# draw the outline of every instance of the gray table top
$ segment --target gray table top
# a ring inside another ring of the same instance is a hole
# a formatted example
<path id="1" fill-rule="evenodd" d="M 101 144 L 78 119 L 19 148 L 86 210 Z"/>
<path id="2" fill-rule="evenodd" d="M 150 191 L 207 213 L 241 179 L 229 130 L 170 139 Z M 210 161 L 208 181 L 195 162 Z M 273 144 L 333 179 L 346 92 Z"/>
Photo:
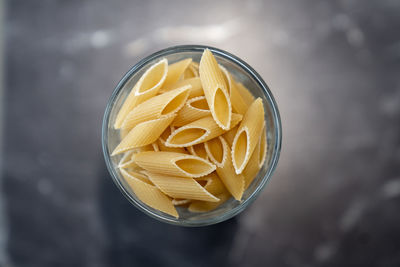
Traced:
<path id="1" fill-rule="evenodd" d="M 1 181 L 0 266 L 144 266 L 400 266 L 400 259 L 400 5 L 399 1 L 316 1 L 310 0 L 288 1 L 275 0 L 267 1 L 94 1 L 30 1 L 14 0 L 7 3 L 5 28 L 5 72 L 2 176 Z M 100 142 L 102 116 L 108 99 L 114 87 L 125 72 L 142 58 L 165 47 L 190 43 L 205 44 L 226 50 L 242 58 L 260 73 L 272 90 L 280 109 L 283 126 L 283 148 L 276 173 L 258 199 L 242 214 L 226 222 L 204 228 L 181 228 L 160 223 L 143 214 L 127 201 L 113 184 L 105 167 Z"/>

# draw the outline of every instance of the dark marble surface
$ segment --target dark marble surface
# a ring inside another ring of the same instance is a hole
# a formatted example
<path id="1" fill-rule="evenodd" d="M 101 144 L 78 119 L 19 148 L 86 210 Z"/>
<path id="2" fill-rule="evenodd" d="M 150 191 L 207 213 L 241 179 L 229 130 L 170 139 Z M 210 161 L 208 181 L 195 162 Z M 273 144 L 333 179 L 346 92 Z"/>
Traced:
<path id="1" fill-rule="evenodd" d="M 99 1 L 14 0 L 6 2 L 5 43 L 5 72 L 3 141 L 1 181 L 0 245 L 5 241 L 0 252 L 0 263 L 4 266 L 314 266 L 400 266 L 400 2 L 396 0 L 369 1 L 357 0 L 342 1 L 282 0 L 260 1 Z M 181 228 L 160 223 L 143 214 L 128 203 L 113 184 L 106 170 L 101 152 L 100 131 L 103 112 L 108 98 L 119 79 L 137 61 L 151 53 L 171 45 L 188 43 L 208 44 L 232 52 L 252 65 L 264 78 L 274 93 L 281 112 L 283 127 L 283 149 L 276 173 L 257 201 L 239 216 L 221 224 L 200 228 Z"/>

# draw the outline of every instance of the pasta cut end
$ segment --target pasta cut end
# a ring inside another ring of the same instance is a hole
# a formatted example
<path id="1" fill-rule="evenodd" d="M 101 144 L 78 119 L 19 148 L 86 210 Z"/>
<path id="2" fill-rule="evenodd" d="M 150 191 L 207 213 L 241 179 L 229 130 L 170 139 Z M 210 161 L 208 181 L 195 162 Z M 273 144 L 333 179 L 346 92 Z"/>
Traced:
<path id="1" fill-rule="evenodd" d="M 138 95 L 142 94 L 163 83 L 166 77 L 165 73 L 167 73 L 168 69 L 168 63 L 167 59 L 162 59 L 162 60 L 151 67 L 145 75 L 141 77 L 146 77 L 146 79 L 143 79 L 141 85 L 135 93 L 137 95 Z"/>
<path id="2" fill-rule="evenodd" d="M 183 107 L 189 95 L 189 88 L 188 86 L 186 90 L 184 90 L 177 95 L 165 106 L 161 112 L 161 115 L 167 115 L 176 112 Z"/>
<path id="3" fill-rule="evenodd" d="M 112 156 L 140 147 L 148 145 L 156 141 L 158 138 L 173 120 L 176 116 L 176 114 L 172 114 L 160 117 L 159 119 L 152 120 L 141 123 L 135 126 L 128 134 L 118 145 L 114 150 L 111 155 Z"/>
<path id="4" fill-rule="evenodd" d="M 209 184 L 211 180 L 197 180 L 198 183 L 203 187 L 204 187 L 208 184 Z"/>
<path id="5" fill-rule="evenodd" d="M 201 97 L 196 97 L 191 99 L 190 102 L 188 100 L 188 105 L 194 108 L 201 110 L 209 111 L 209 107 L 205 97 L 203 96 L 199 96 Z"/>
<path id="6" fill-rule="evenodd" d="M 211 108 L 211 111 L 214 118 L 216 122 L 221 128 L 225 130 L 229 130 L 231 122 L 231 107 L 229 99 L 225 91 L 220 88 L 217 88 L 214 95 L 213 104 L 213 108 Z"/>
<path id="7" fill-rule="evenodd" d="M 192 61 L 192 59 L 191 58 L 187 58 L 180 61 L 174 63 L 168 66 L 168 73 L 164 83 L 164 86 L 167 87 L 172 85 L 180 80 L 181 77 L 182 79 L 182 75 L 186 69 Z"/>
<path id="8" fill-rule="evenodd" d="M 259 155 L 258 159 L 259 167 L 261 167 L 263 165 L 266 158 L 267 144 L 265 128 L 264 127 L 263 134 L 261 135 L 260 146 Z"/>
<path id="9" fill-rule="evenodd" d="M 182 158 L 175 161 L 175 165 L 183 172 L 188 176 L 191 177 L 201 177 L 211 173 L 212 172 L 217 168 L 212 164 L 205 160 L 199 157 L 184 157 L 186 158 Z"/>
<path id="10" fill-rule="evenodd" d="M 210 160 L 218 167 L 222 168 L 224 165 L 226 158 L 227 158 L 225 154 L 227 149 L 226 144 L 227 143 L 223 143 L 222 137 L 218 137 L 210 140 L 205 143 L 205 149 Z"/>
<path id="11" fill-rule="evenodd" d="M 199 143 L 201 144 L 197 144 L 190 147 L 189 148 L 190 153 L 196 156 L 198 156 L 204 159 L 207 159 L 207 153 L 204 146 L 204 143 Z"/>
<path id="12" fill-rule="evenodd" d="M 174 130 L 172 126 L 169 127 L 168 126 L 160 136 L 159 139 L 164 143 L 165 143 L 167 139 L 172 132 Z"/>
<path id="13" fill-rule="evenodd" d="M 123 170 L 125 169 L 120 169 L 121 174 L 123 175 L 125 179 L 135 179 L 135 178 L 141 181 L 150 185 L 154 185 L 148 178 L 148 177 L 143 174 L 135 172 L 129 171 Z"/>
<path id="14" fill-rule="evenodd" d="M 247 159 L 249 156 L 249 139 L 247 129 L 244 128 L 236 134 L 235 138 L 232 145 L 232 159 L 234 167 L 236 174 L 240 174 L 243 170 L 247 161 Z"/>
<path id="15" fill-rule="evenodd" d="M 185 128 L 185 126 L 184 126 L 180 128 L 171 133 L 167 140 L 166 141 L 166 146 L 175 147 L 184 147 L 193 145 L 199 142 L 203 139 L 210 134 L 209 133 L 207 129 L 205 129 L 196 127 Z"/>

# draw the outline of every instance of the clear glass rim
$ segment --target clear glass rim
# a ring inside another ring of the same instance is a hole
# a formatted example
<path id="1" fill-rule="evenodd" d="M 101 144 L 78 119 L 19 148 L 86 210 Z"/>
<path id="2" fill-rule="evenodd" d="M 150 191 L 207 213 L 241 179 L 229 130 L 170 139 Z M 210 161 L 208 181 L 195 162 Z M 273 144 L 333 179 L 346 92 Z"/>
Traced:
<path id="1" fill-rule="evenodd" d="M 136 207 L 149 216 L 156 219 L 173 225 L 194 227 L 195 226 L 205 226 L 215 224 L 230 219 L 238 214 L 254 201 L 266 185 L 276 168 L 280 156 L 282 137 L 282 131 L 280 115 L 276 102 L 268 86 L 258 73 L 254 69 L 241 59 L 223 50 L 209 46 L 197 45 L 180 45 L 167 48 L 154 53 L 143 59 L 133 66 L 122 78 L 118 83 L 108 101 L 105 111 L 102 124 L 102 145 L 103 153 L 108 171 L 111 175 L 113 181 L 125 197 Z M 166 217 L 154 212 L 146 206 L 134 199 L 121 183 L 111 161 L 111 158 L 108 149 L 108 127 L 111 111 L 115 100 L 127 81 L 129 81 L 130 77 L 152 60 L 175 53 L 186 52 L 201 52 L 207 48 L 215 54 L 231 61 L 238 65 L 254 79 L 262 89 L 271 107 L 274 121 L 276 141 L 272 155 L 271 162 L 265 174 L 257 188 L 252 192 L 248 198 L 242 201 L 239 205 L 216 217 L 211 219 L 197 220 L 183 220 Z"/>

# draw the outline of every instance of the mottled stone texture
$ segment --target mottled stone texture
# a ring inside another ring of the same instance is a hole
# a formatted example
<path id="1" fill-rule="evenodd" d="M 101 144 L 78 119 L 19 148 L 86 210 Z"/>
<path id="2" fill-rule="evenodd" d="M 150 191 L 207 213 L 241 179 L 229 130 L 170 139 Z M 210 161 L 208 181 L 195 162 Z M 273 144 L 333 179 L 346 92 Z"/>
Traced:
<path id="1" fill-rule="evenodd" d="M 153 1 L 41 0 L 35 1 L 13 0 L 7 2 L 5 32 L 5 96 L 4 155 L 1 194 L 5 208 L 4 217 L 8 225 L 6 255 L 14 266 L 243 266 L 400 266 L 400 2 L 395 0 L 369 1 L 356 0 L 348 1 L 277 0 L 265 1 Z M 283 123 L 283 149 L 277 171 L 257 201 L 235 219 L 214 226 L 199 228 L 181 228 L 160 223 L 146 216 L 128 203 L 113 184 L 105 168 L 101 150 L 100 131 L 103 112 L 108 98 L 117 82 L 128 69 L 146 55 L 172 45 L 189 43 L 206 44 L 232 52 L 252 65 L 266 80 L 274 94 L 280 109 Z"/>

